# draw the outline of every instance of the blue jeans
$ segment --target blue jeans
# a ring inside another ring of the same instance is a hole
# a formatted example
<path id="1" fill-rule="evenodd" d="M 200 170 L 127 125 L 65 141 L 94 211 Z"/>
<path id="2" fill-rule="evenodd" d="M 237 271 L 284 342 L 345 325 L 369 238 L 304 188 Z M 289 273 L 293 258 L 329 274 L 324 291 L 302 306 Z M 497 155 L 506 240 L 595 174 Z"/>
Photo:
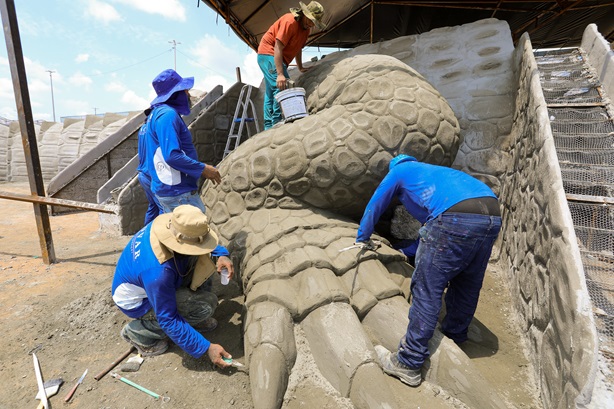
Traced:
<path id="1" fill-rule="evenodd" d="M 274 96 L 281 91 L 276 86 L 277 76 L 277 72 L 274 61 L 274 56 L 268 55 L 258 54 L 257 58 L 258 64 L 264 76 L 265 85 L 264 108 L 264 130 L 267 130 L 282 120 L 282 113 L 281 108 Z M 286 78 L 290 78 L 290 77 L 287 71 L 287 67 L 284 63 L 283 68 L 284 74 Z"/>
<path id="2" fill-rule="evenodd" d="M 146 196 L 148 200 L 148 206 L 145 217 L 144 224 L 145 225 L 149 224 L 152 221 L 161 213 L 162 213 L 162 209 L 156 197 L 151 190 L 151 178 L 146 174 L 138 171 L 138 179 L 145 192 Z"/>
<path id="3" fill-rule="evenodd" d="M 177 206 L 188 204 L 197 207 L 204 213 L 206 212 L 204 204 L 197 190 L 188 192 L 175 196 L 169 196 L 165 197 L 156 195 L 156 197 L 161 207 L 161 213 L 171 213 Z"/>
<path id="4" fill-rule="evenodd" d="M 416 255 L 416 266 L 411 283 L 411 294 L 412 300 L 409 312 L 409 322 L 406 334 L 400 341 L 398 359 L 411 368 L 420 368 L 429 355 L 428 343 L 433 335 L 441 308 L 441 301 L 444 290 L 448 287 L 445 299 L 446 307 L 446 315 L 441 326 L 443 333 L 457 343 L 461 343 L 467 340 L 468 328 L 476 310 L 486 268 L 491 254 L 492 248 L 501 227 L 501 218 L 497 216 L 457 213 L 445 213 L 426 223 L 420 230 L 420 242 Z"/>
<path id="5" fill-rule="evenodd" d="M 212 281 L 210 278 L 194 292 L 189 287 L 192 279 L 194 264 L 197 258 L 193 257 L 190 264 L 187 268 L 188 272 L 181 285 L 175 292 L 178 313 L 184 318 L 186 322 L 192 326 L 197 325 L 213 315 L 218 305 L 218 298 L 212 291 Z M 125 325 L 122 331 L 132 340 L 145 347 L 152 346 L 156 341 L 168 338 L 166 334 L 158 322 L 154 311 L 151 308 L 146 314 L 139 318 L 131 321 Z"/>

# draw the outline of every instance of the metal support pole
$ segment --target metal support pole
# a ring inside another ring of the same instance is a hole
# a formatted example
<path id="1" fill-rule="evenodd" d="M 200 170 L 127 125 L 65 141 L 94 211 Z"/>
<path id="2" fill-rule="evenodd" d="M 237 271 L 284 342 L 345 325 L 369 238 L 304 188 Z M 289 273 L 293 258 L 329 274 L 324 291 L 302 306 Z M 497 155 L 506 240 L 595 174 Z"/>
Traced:
<path id="1" fill-rule="evenodd" d="M 177 42 L 174 40 L 170 40 L 169 43 L 173 44 L 174 58 L 174 69 L 176 72 L 176 46 L 179 44 L 181 44 L 181 42 Z"/>
<path id="2" fill-rule="evenodd" d="M 50 79 L 51 95 L 52 103 L 53 121 L 56 122 L 55 108 L 54 101 L 53 85 L 52 78 L 52 74 L 56 72 L 52 70 L 47 70 L 48 74 L 49 72 Z"/>
<path id="3" fill-rule="evenodd" d="M 30 188 L 32 195 L 45 196 L 45 193 L 34 125 L 22 49 L 19 32 L 14 0 L 0 0 L 0 11 L 6 44 L 20 128 Z M 56 261 L 48 213 L 46 205 L 35 203 L 33 205 L 43 260 L 45 264 L 50 264 Z"/>

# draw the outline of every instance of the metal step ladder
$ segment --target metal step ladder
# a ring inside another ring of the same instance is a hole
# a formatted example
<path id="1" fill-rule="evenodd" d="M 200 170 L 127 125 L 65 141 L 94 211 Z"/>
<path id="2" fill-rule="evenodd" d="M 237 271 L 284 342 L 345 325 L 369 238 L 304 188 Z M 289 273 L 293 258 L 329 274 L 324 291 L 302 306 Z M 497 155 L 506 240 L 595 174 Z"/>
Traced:
<path id="1" fill-rule="evenodd" d="M 223 157 L 224 158 L 231 152 L 238 147 L 241 142 L 244 130 L 246 130 L 248 138 L 252 136 L 252 131 L 250 128 L 249 123 L 254 124 L 255 130 L 254 134 L 259 132 L 259 125 L 258 120 L 253 102 L 251 100 L 251 93 L 254 86 L 248 85 L 244 85 L 241 90 L 227 141 Z M 235 128 L 238 123 L 238 129 L 235 133 Z"/>

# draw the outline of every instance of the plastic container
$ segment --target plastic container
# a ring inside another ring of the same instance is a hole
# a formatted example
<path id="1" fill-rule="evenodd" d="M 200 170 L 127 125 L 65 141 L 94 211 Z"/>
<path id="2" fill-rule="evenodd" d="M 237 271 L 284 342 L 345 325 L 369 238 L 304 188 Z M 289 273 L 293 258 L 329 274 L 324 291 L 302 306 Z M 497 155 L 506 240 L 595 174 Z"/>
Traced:
<path id="1" fill-rule="evenodd" d="M 287 89 L 276 94 L 275 97 L 280 106 L 286 122 L 290 122 L 308 115 L 306 108 L 305 93 L 305 89 L 300 87 Z"/>
<path id="2" fill-rule="evenodd" d="M 229 273 L 228 269 L 224 268 L 223 268 L 220 273 L 220 278 L 222 286 L 223 285 L 227 285 L 229 282 Z"/>

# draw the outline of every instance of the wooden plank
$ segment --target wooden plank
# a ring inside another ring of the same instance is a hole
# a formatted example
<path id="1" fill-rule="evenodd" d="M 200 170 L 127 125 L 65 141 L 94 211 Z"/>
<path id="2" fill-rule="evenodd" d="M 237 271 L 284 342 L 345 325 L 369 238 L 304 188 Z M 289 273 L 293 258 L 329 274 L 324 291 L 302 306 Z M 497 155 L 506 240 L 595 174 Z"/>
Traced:
<path id="1" fill-rule="evenodd" d="M 83 210 L 114 214 L 118 213 L 115 206 L 81 202 L 63 199 L 22 194 L 3 191 L 0 191 L 0 198 L 46 205 L 55 205 Z"/>
<path id="2" fill-rule="evenodd" d="M 604 204 L 614 204 L 614 197 L 593 196 L 587 195 L 566 194 L 567 201 L 583 202 L 587 203 Z"/>

